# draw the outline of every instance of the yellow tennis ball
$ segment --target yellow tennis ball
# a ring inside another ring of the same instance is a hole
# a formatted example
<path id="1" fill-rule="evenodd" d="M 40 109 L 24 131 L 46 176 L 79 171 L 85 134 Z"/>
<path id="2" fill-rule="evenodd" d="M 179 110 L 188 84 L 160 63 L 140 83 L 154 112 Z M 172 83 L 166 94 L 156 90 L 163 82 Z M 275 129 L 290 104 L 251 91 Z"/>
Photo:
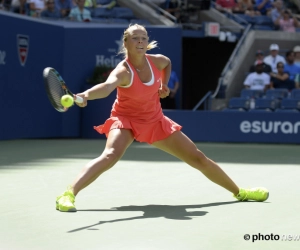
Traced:
<path id="1" fill-rule="evenodd" d="M 74 104 L 74 100 L 72 96 L 68 95 L 64 95 L 63 97 L 62 95 L 61 102 L 62 106 L 66 108 L 70 107 Z"/>

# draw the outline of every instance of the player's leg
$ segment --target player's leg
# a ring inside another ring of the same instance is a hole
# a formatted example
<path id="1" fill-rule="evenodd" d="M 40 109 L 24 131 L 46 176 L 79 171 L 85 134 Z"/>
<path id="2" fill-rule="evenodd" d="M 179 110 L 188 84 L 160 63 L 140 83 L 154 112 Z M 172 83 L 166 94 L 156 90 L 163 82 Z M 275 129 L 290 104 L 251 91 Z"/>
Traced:
<path id="1" fill-rule="evenodd" d="M 262 201 L 268 198 L 268 193 L 265 193 L 265 190 L 259 190 L 262 194 L 256 192 L 256 193 L 249 196 L 245 197 L 246 194 L 240 199 L 238 195 L 240 195 L 240 189 L 222 169 L 213 161 L 205 156 L 196 146 L 189 138 L 180 131 L 177 131 L 164 140 L 158 141 L 152 144 L 154 146 L 162 150 L 171 154 L 185 162 L 191 166 L 201 171 L 207 178 L 231 192 L 240 200 L 245 200 L 252 198 L 256 198 L 253 200 L 258 200 Z"/>
<path id="2" fill-rule="evenodd" d="M 63 194 L 57 197 L 56 208 L 61 211 L 71 212 L 76 211 L 75 204 L 75 197 L 78 193 L 81 190 L 90 184 L 100 176 L 104 172 L 114 166 L 117 161 L 122 157 L 129 145 L 133 142 L 134 138 L 131 130 L 123 129 L 112 129 L 109 133 L 104 151 L 101 155 L 88 163 L 85 166 L 77 177 L 72 184 Z"/>
<path id="3" fill-rule="evenodd" d="M 100 176 L 104 172 L 114 166 L 116 162 L 118 162 L 125 152 L 129 145 L 133 142 L 134 138 L 131 130 L 125 129 L 112 129 L 109 133 L 104 151 L 100 156 L 91 161 L 84 167 L 79 175 L 72 184 L 72 190 L 75 196 L 81 190 L 87 186 Z"/>
<path id="4" fill-rule="evenodd" d="M 154 146 L 162 150 L 171 154 L 185 162 L 191 166 L 199 170 L 208 178 L 212 181 L 223 187 L 234 194 L 238 194 L 239 188 L 216 163 L 211 160 L 204 155 L 189 138 L 180 131 L 175 132 L 167 138 L 163 140 L 158 141 L 152 144 Z"/>

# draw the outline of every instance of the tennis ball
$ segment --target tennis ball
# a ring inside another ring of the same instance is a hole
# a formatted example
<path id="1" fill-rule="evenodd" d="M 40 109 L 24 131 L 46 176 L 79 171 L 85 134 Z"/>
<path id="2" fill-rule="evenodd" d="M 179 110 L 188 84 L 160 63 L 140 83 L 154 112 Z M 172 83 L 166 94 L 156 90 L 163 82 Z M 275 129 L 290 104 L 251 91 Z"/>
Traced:
<path id="1" fill-rule="evenodd" d="M 69 95 L 64 95 L 63 97 L 62 95 L 61 102 L 62 106 L 66 108 L 71 107 L 73 105 L 74 101 L 73 97 Z"/>

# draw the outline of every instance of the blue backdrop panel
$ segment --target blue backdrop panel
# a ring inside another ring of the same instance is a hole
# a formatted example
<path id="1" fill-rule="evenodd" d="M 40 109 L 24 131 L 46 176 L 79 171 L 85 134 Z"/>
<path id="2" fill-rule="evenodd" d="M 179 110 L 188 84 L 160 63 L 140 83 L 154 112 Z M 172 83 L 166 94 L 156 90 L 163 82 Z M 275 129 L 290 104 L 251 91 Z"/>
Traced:
<path id="1" fill-rule="evenodd" d="M 115 26 L 95 25 L 87 23 L 79 24 L 75 23 L 39 21 L 33 18 L 3 13 L 0 16 L 0 23 L 4 23 L 2 34 L 6 35 L 0 39 L 0 96 L 2 103 L 0 110 L 0 139 L 67 137 L 100 138 L 105 138 L 94 131 L 93 126 L 100 125 L 109 117 L 112 104 L 115 98 L 115 91 L 108 98 L 89 102 L 88 107 L 81 109 L 75 106 L 65 113 L 60 113 L 54 110 L 47 99 L 43 84 L 42 72 L 44 68 L 50 66 L 55 68 L 60 72 L 70 88 L 76 93 L 91 87 L 86 84 L 86 79 L 90 77 L 96 65 L 106 64 L 115 67 L 122 58 L 116 55 L 122 43 L 121 38 L 126 26 L 119 25 Z M 166 115 L 183 126 L 183 131 L 194 141 L 229 142 L 299 143 L 300 143 L 300 115 L 296 113 L 281 113 L 215 112 L 169 111 L 165 110 Z M 151 40 L 158 40 L 159 47 L 148 53 L 161 53 L 171 58 L 173 67 L 180 77 L 181 59 L 181 30 L 177 28 L 170 28 L 153 26 L 147 28 Z"/>
<path id="2" fill-rule="evenodd" d="M 0 51 L 5 53 L 5 57 L 4 64 L 0 64 L 0 96 L 2 103 L 1 108 L 0 139 L 43 137 L 49 137 L 61 135 L 61 115 L 57 112 L 53 112 L 52 108 L 47 99 L 43 85 L 42 70 L 47 66 L 52 65 L 60 70 L 62 67 L 62 58 L 63 44 L 61 39 L 53 39 L 53 37 L 63 38 L 63 28 L 38 22 L 33 22 L 27 18 L 13 18 L 10 16 L 0 15 L 0 21 L 3 25 L 5 37 L 1 37 L 0 42 Z M 18 41 L 18 36 L 23 38 Z"/>
<path id="3" fill-rule="evenodd" d="M 199 111 L 194 112 L 192 111 L 164 110 L 164 114 L 179 124 L 183 126 L 182 131 L 194 141 L 203 142 L 244 142 L 267 143 L 300 143 L 300 114 L 288 113 L 258 113 L 236 112 L 229 112 Z M 115 92 L 107 100 L 103 99 L 90 102 L 88 107 L 83 110 L 82 129 L 82 134 L 83 138 L 105 138 L 105 136 L 98 134 L 93 128 L 93 126 L 103 124 L 110 114 L 111 106 L 115 97 Z"/>
<path id="4" fill-rule="evenodd" d="M 195 111 L 169 111 L 165 110 L 164 114 L 183 126 L 183 132 L 189 136 L 192 140 L 197 141 L 220 142 L 239 142 L 274 143 L 300 143 L 300 114 L 288 113 L 263 113 L 231 112 Z"/>
<path id="5" fill-rule="evenodd" d="M 54 67 L 59 71 L 71 90 L 76 93 L 86 89 L 86 79 L 90 77 L 96 65 L 107 64 L 115 67 L 122 58 L 116 55 L 122 43 L 121 38 L 126 26 L 122 25 L 111 26 L 88 23 L 50 22 L 4 12 L 0 14 L 0 23 L 4 23 L 2 34 L 6 35 L 0 39 L 0 97 L 3 104 L 0 109 L 1 120 L 0 127 L 0 139 L 33 138 L 62 137 L 80 137 L 82 131 L 81 126 L 82 112 L 80 108 L 74 107 L 65 113 L 60 113 L 54 110 L 47 99 L 43 84 L 42 72 L 45 67 Z M 149 53 L 161 53 L 170 57 L 173 62 L 173 66 L 180 76 L 181 54 L 181 32 L 179 28 L 156 27 L 149 27 L 149 34 L 151 39 L 159 40 L 159 48 L 153 50 Z M 100 100 L 100 102 L 107 102 L 107 100 Z M 18 39 L 21 34 L 22 40 Z"/>

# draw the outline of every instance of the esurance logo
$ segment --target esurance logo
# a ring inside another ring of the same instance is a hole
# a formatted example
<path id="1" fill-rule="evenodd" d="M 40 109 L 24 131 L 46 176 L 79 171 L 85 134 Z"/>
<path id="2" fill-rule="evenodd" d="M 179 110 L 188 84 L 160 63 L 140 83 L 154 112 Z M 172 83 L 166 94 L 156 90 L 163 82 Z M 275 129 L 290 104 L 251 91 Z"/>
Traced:
<path id="1" fill-rule="evenodd" d="M 24 67 L 27 60 L 29 48 L 29 36 L 25 35 L 17 35 L 17 46 L 19 58 L 20 64 Z"/>
<path id="2" fill-rule="evenodd" d="M 280 133 L 287 134 L 298 134 L 300 130 L 300 121 L 298 121 L 294 123 L 287 121 L 242 121 L 240 125 L 240 129 L 242 133 L 253 133 L 257 134 L 260 133 L 269 134 L 273 133 L 274 134 Z"/>

